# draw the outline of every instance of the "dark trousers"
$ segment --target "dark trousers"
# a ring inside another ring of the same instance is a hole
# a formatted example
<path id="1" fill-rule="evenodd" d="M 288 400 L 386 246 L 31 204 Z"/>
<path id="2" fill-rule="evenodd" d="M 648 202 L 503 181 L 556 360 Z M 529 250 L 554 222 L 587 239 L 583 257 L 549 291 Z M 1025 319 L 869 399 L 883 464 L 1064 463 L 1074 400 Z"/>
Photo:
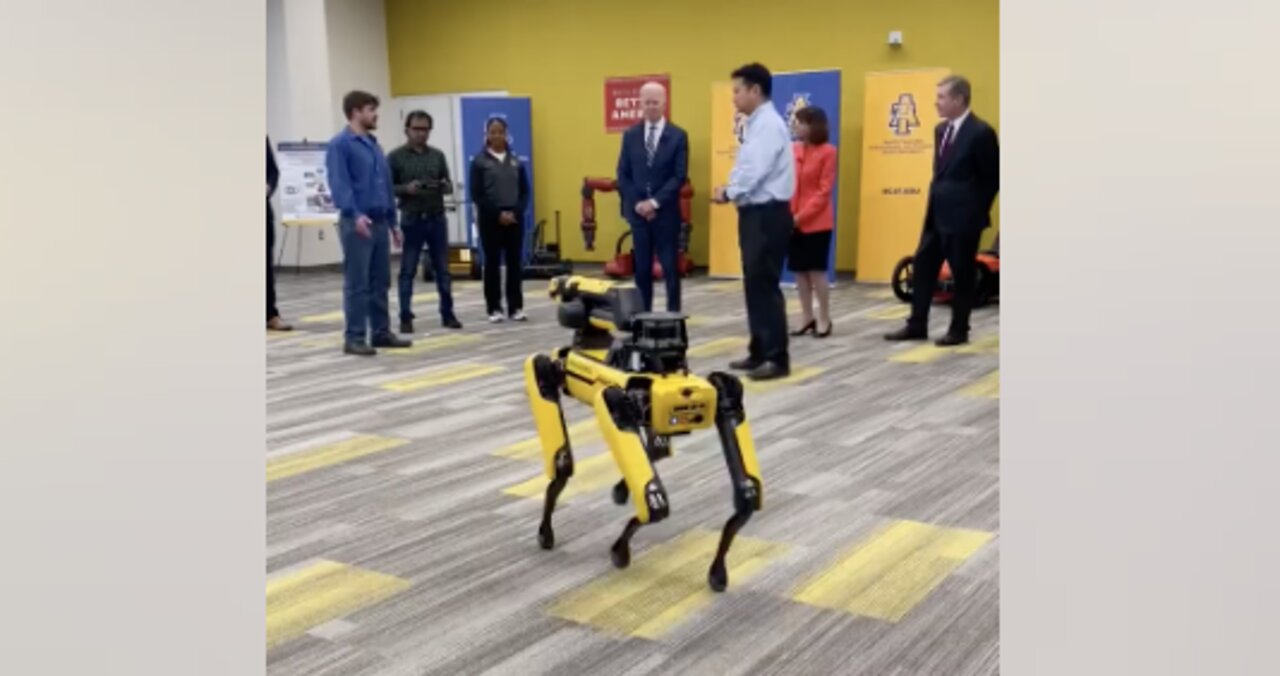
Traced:
<path id="1" fill-rule="evenodd" d="M 446 320 L 454 317 L 453 302 L 451 291 L 451 278 L 448 266 L 448 244 L 447 221 L 445 215 L 405 214 L 401 223 L 403 234 L 403 250 L 398 280 L 400 315 L 401 321 L 411 321 L 415 316 L 411 308 L 414 283 L 424 245 L 430 259 L 439 298 L 439 309 L 442 319 Z"/>
<path id="2" fill-rule="evenodd" d="M 483 259 L 483 283 L 488 314 L 502 312 L 502 290 L 501 265 L 505 263 L 506 273 L 505 293 L 508 313 L 513 313 L 523 308 L 522 275 L 524 227 L 520 221 L 510 225 L 499 224 L 497 215 L 482 214 L 479 219 L 479 230 Z"/>
<path id="3" fill-rule="evenodd" d="M 266 249 L 267 267 L 266 276 L 267 292 L 266 305 L 268 322 L 280 315 L 276 305 L 276 298 L 274 274 L 274 258 L 275 228 L 272 210 L 268 205 L 266 219 L 266 229 L 267 245 Z"/>
<path id="4" fill-rule="evenodd" d="M 944 260 L 949 264 L 954 285 L 954 292 L 951 303 L 951 321 L 948 333 L 959 336 L 967 336 L 970 330 L 969 321 L 973 301 L 975 280 L 975 261 L 980 242 L 981 232 L 940 232 L 934 226 L 931 218 L 926 217 L 926 222 L 913 263 L 912 282 L 913 286 L 912 313 L 907 325 L 914 331 L 927 332 L 929 313 L 937 286 L 938 277 Z"/>
<path id="5" fill-rule="evenodd" d="M 766 204 L 740 207 L 738 228 L 750 338 L 749 355 L 754 361 L 770 361 L 789 368 L 788 339 L 785 300 L 780 287 L 783 265 L 794 226 L 789 202 L 772 202 Z"/>
<path id="6" fill-rule="evenodd" d="M 631 224 L 632 241 L 634 250 L 635 282 L 640 291 L 646 311 L 651 311 L 653 306 L 653 263 L 655 254 L 662 268 L 667 297 L 666 306 L 668 311 L 679 312 L 681 307 L 680 296 L 680 277 L 677 267 L 680 227 L 680 223 L 641 222 Z"/>
<path id="7" fill-rule="evenodd" d="M 370 226 L 371 236 L 366 238 L 358 233 L 353 219 L 341 218 L 338 225 L 339 237 L 343 249 L 345 338 L 348 343 L 365 343 L 371 334 L 375 338 L 391 334 L 388 302 L 390 279 L 390 228 L 386 222 L 378 221 Z"/>

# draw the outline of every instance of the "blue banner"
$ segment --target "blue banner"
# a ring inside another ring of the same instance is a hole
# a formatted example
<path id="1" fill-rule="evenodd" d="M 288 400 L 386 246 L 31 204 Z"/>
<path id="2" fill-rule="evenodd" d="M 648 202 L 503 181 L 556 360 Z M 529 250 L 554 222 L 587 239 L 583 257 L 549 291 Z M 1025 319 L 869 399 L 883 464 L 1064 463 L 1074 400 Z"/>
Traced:
<path id="1" fill-rule="evenodd" d="M 841 71 L 837 70 L 774 73 L 772 99 L 780 114 L 790 123 L 796 111 L 803 107 L 816 106 L 825 111 L 829 124 L 829 141 L 839 152 L 841 124 Z M 834 283 L 836 244 L 839 230 L 838 221 L 833 229 L 829 255 L 828 280 Z M 831 198 L 833 211 L 838 216 L 838 202 L 839 170 L 837 165 L 837 175 Z M 784 266 L 782 281 L 786 284 L 794 284 L 794 275 Z"/>
<path id="2" fill-rule="evenodd" d="M 531 233 L 534 226 L 534 201 L 533 197 L 534 171 L 532 159 L 532 147 L 531 100 L 526 97 L 463 97 L 461 101 L 461 129 L 463 136 L 463 149 L 467 165 L 463 176 L 467 176 L 465 214 L 468 245 L 479 253 L 483 264 L 483 255 L 479 246 L 469 174 L 471 160 L 485 148 L 486 124 L 492 118 L 503 118 L 507 124 L 509 147 L 525 166 L 530 185 L 529 207 L 522 217 L 526 235 L 524 239 L 524 257 L 527 262 L 531 249 Z"/>

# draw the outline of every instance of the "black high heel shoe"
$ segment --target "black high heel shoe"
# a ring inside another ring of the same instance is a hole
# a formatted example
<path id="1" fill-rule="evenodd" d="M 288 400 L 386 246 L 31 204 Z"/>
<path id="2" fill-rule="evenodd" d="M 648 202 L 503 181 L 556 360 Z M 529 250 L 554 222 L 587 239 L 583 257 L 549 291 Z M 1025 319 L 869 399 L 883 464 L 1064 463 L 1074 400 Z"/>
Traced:
<path id="1" fill-rule="evenodd" d="M 812 333 L 816 331 L 816 320 L 812 320 L 799 329 L 790 333 L 791 336 L 801 336 L 808 333 Z"/>
<path id="2" fill-rule="evenodd" d="M 833 323 L 829 321 L 828 327 L 825 331 L 819 332 L 815 332 L 815 337 L 820 339 L 829 337 L 833 330 Z M 815 327 L 816 330 L 816 324 Z"/>

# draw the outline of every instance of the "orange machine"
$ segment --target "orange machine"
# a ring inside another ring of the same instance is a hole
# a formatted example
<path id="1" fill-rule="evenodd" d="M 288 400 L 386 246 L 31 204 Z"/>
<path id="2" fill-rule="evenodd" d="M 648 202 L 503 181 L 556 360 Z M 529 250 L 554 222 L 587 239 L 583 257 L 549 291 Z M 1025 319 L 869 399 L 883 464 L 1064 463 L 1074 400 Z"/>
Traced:
<path id="1" fill-rule="evenodd" d="M 973 299 L 973 307 L 981 307 L 999 299 L 1000 275 L 999 239 L 998 234 L 992 248 L 978 253 L 975 265 L 975 291 Z M 897 298 L 903 302 L 911 303 L 913 292 L 914 256 L 905 256 L 895 267 L 892 278 L 892 289 Z M 949 303 L 954 295 L 955 283 L 948 263 L 943 262 L 933 300 L 938 303 Z"/>
<path id="2" fill-rule="evenodd" d="M 595 201 L 595 192 L 617 192 L 617 181 L 611 178 L 595 177 L 588 177 L 584 179 L 582 190 L 582 228 L 586 250 L 593 251 L 597 227 Z M 694 266 L 692 261 L 687 255 L 690 229 L 691 202 L 694 192 L 691 182 L 687 179 L 680 192 L 681 231 L 677 266 L 681 276 L 686 277 L 693 272 Z M 629 229 L 618 239 L 615 249 L 615 257 L 605 265 L 604 271 L 607 276 L 617 279 L 634 276 L 634 257 L 632 251 L 628 250 L 624 254 L 623 248 L 631 233 Z M 656 281 L 662 279 L 663 272 L 659 263 L 655 258 L 653 265 L 653 275 Z"/>

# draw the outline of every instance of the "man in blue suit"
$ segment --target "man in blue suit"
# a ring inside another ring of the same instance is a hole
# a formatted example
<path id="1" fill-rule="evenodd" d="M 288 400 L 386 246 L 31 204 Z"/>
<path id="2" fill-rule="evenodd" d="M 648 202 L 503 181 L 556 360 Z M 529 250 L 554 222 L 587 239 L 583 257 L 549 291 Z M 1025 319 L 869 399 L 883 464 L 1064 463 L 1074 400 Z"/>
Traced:
<path id="1" fill-rule="evenodd" d="M 667 310 L 680 312 L 680 276 L 677 266 L 681 222 L 679 195 L 687 177 L 688 139 L 685 131 L 665 119 L 666 91 L 661 84 L 650 82 L 641 87 L 640 96 L 644 119 L 623 134 L 617 172 L 617 182 L 624 216 L 630 225 L 634 250 L 635 282 L 641 293 L 646 310 L 653 310 L 653 262 L 655 254 L 662 267 L 667 293 Z"/>

